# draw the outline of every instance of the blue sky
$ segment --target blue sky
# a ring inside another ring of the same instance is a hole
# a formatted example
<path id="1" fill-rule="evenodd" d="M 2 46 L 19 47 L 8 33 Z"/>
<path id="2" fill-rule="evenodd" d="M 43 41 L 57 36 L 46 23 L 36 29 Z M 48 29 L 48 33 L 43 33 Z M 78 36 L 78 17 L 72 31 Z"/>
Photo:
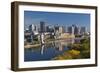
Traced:
<path id="1" fill-rule="evenodd" d="M 27 27 L 32 24 L 39 24 L 41 20 L 42 21 L 43 21 L 47 23 L 47 24 L 51 24 L 54 25 L 58 24 L 62 26 L 72 26 L 70 25 L 75 24 L 80 27 L 83 26 L 87 27 L 88 31 L 90 30 L 90 14 L 76 13 L 64 13 L 58 12 L 60 13 L 56 12 L 46 12 L 32 11 L 24 11 L 24 21 L 25 27 Z"/>

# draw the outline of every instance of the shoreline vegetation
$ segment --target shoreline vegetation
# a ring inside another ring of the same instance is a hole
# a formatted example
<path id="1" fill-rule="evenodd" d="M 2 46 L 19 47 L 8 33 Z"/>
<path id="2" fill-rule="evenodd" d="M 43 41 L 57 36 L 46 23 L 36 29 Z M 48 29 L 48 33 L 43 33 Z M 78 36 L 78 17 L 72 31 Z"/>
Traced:
<path id="1" fill-rule="evenodd" d="M 90 58 L 90 39 L 89 38 L 85 38 L 81 40 L 80 43 L 74 44 L 70 44 L 68 47 L 71 49 L 64 52 L 64 53 L 53 58 L 53 60 L 65 60 L 69 59 L 67 60 L 72 59 L 83 59 Z"/>

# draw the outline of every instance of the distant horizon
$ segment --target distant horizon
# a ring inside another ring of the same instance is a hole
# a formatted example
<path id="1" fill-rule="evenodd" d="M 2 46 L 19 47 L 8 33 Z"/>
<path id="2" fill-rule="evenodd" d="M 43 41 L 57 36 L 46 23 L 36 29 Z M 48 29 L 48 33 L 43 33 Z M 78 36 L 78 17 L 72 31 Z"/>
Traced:
<path id="1" fill-rule="evenodd" d="M 29 28 L 27 27 L 32 24 L 38 25 L 36 24 L 40 24 L 41 21 L 44 21 L 47 25 L 51 26 L 49 25 L 53 25 L 53 26 L 58 24 L 58 25 L 62 26 L 66 26 L 66 27 L 70 26 L 75 25 L 79 27 L 86 27 L 88 32 L 90 32 L 90 14 L 76 13 L 68 13 L 54 12 L 47 12 L 33 11 L 24 11 L 24 22 L 25 28 Z"/>

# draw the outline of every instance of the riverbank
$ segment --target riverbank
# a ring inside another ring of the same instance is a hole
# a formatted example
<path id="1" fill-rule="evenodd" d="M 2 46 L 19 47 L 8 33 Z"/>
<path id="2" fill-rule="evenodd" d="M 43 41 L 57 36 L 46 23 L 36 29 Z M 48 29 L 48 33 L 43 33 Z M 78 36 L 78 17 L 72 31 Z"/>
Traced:
<path id="1" fill-rule="evenodd" d="M 49 44 L 55 42 L 59 42 L 66 41 L 70 41 L 72 38 L 68 39 L 62 39 L 50 40 L 48 42 L 48 40 L 43 44 Z M 29 44 L 24 46 L 24 48 L 30 48 L 37 47 L 43 45 L 40 43 L 38 44 Z"/>
<path id="2" fill-rule="evenodd" d="M 38 44 L 29 44 L 24 46 L 24 48 L 30 48 L 37 47 L 42 45 L 44 45 L 40 43 Z M 53 41 L 49 41 L 47 42 L 43 43 L 45 44 L 49 44 L 55 42 Z"/>
<path id="3" fill-rule="evenodd" d="M 81 43 L 77 43 L 71 44 L 68 46 L 70 49 L 70 50 L 64 52 L 64 53 L 53 58 L 53 60 L 61 60 L 74 59 L 83 59 L 90 58 L 90 39 L 86 38 L 83 39 L 79 42 Z"/>

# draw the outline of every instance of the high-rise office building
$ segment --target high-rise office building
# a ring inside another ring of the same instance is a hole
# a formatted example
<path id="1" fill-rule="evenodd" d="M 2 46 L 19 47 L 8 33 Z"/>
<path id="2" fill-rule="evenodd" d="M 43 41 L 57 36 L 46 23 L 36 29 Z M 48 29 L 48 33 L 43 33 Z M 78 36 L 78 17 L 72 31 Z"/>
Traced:
<path id="1" fill-rule="evenodd" d="M 59 33 L 64 33 L 64 27 L 59 27 Z"/>
<path id="2" fill-rule="evenodd" d="M 78 26 L 74 26 L 74 34 L 77 35 L 79 34 L 79 27 Z"/>
<path id="3" fill-rule="evenodd" d="M 73 30 L 72 31 L 73 27 L 71 26 L 70 26 L 67 28 L 67 32 L 71 34 L 72 34 Z"/>
<path id="4" fill-rule="evenodd" d="M 86 27 L 81 27 L 80 32 L 80 34 L 85 34 L 86 32 Z"/>
<path id="5" fill-rule="evenodd" d="M 36 31 L 36 27 L 37 29 L 36 25 L 32 24 L 29 26 L 29 31 L 33 31 L 31 32 Z"/>
<path id="6" fill-rule="evenodd" d="M 29 30 L 32 34 L 36 35 L 40 32 L 39 31 L 38 29 L 39 29 L 38 25 L 33 24 L 29 26 Z"/>
<path id="7" fill-rule="evenodd" d="M 54 26 L 55 31 L 58 30 L 59 30 L 59 26 L 57 25 Z"/>
<path id="8" fill-rule="evenodd" d="M 40 33 L 44 33 L 46 30 L 45 23 L 46 22 L 42 21 L 40 23 Z"/>
<path id="9" fill-rule="evenodd" d="M 34 38 L 37 38 L 35 37 L 39 34 L 39 30 L 37 29 L 39 29 L 38 25 L 32 24 L 29 26 L 29 33 L 25 33 L 26 39 L 31 42 L 34 42 Z M 26 34 L 27 34 L 27 35 L 26 36 Z"/>
<path id="10" fill-rule="evenodd" d="M 49 32 L 50 32 L 50 30 L 49 26 L 46 26 L 46 30 L 44 31 Z"/>
<path id="11" fill-rule="evenodd" d="M 79 31 L 79 27 L 75 25 L 71 25 L 73 26 L 69 26 L 67 30 L 67 32 L 71 34 L 78 35 L 80 30 Z"/>

